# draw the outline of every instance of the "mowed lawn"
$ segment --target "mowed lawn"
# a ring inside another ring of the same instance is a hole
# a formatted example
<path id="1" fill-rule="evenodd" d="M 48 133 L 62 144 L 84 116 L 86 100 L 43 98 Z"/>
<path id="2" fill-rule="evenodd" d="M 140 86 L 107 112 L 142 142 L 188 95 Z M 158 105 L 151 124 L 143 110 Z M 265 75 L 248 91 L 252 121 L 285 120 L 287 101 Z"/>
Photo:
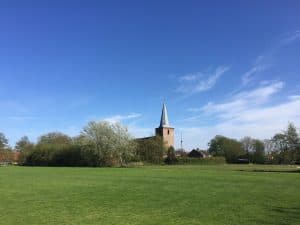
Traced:
<path id="1" fill-rule="evenodd" d="M 300 224 L 300 173 L 274 172 L 258 172 L 263 169 L 280 171 L 293 169 L 297 167 L 269 166 L 242 166 L 220 165 L 218 166 L 147 166 L 139 168 L 68 168 L 34 167 L 0 167 L 0 224 L 103 224 L 182 224 L 186 225 L 199 224 L 221 225 L 232 224 L 240 225 L 245 224 L 289 224 L 293 225 Z"/>

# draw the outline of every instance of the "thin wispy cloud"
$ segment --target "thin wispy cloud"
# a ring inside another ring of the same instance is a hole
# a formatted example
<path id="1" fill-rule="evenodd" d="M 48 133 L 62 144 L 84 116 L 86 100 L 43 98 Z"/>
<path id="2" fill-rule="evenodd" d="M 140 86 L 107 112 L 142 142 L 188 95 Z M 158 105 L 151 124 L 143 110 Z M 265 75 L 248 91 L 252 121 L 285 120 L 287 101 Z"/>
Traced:
<path id="1" fill-rule="evenodd" d="M 205 73 L 201 72 L 193 74 L 190 74 L 182 76 L 178 79 L 180 84 L 178 88 L 177 87 L 177 92 L 183 93 L 186 94 L 193 94 L 202 92 L 207 91 L 213 88 L 215 85 L 218 79 L 226 72 L 231 68 L 228 66 L 221 66 L 216 68 L 214 72 L 210 73 Z"/>
<path id="2" fill-rule="evenodd" d="M 282 102 L 274 102 L 273 100 L 276 95 L 280 95 L 283 91 L 284 86 L 284 82 L 280 81 L 273 81 L 271 82 L 262 84 L 258 87 L 247 91 L 240 92 L 228 99 L 218 103 L 210 102 L 203 106 L 198 108 L 191 108 L 195 115 L 186 118 L 185 122 L 192 122 L 191 125 L 194 125 L 198 120 L 199 122 L 205 118 L 214 118 L 215 123 L 207 127 L 201 125 L 197 127 L 193 126 L 189 127 L 187 126 L 180 128 L 185 132 L 185 136 L 190 139 L 197 136 L 202 135 L 201 140 L 202 147 L 207 147 L 202 144 L 207 143 L 212 137 L 218 134 L 236 138 L 240 138 L 248 135 L 261 139 L 268 138 L 275 133 L 280 131 L 286 126 L 289 121 L 293 121 L 296 125 L 300 123 L 300 95 L 295 95 L 287 96 Z"/>
<path id="3" fill-rule="evenodd" d="M 268 103 L 269 100 L 284 87 L 284 83 L 280 81 L 275 81 L 277 82 L 272 82 L 266 85 L 263 85 L 257 88 L 251 90 L 239 92 L 228 100 L 220 103 L 214 103 L 210 102 L 201 108 L 202 112 L 207 113 L 213 115 L 213 114 L 220 118 L 227 119 L 238 118 L 238 117 L 251 109 L 263 107 L 264 104 Z"/>
<path id="4" fill-rule="evenodd" d="M 238 90 L 247 85 L 251 82 L 255 80 L 255 76 L 271 68 L 274 58 L 282 49 L 283 48 L 291 44 L 295 41 L 299 39 L 300 41 L 300 30 L 297 30 L 284 35 L 284 37 L 279 40 L 269 49 L 263 54 L 260 55 L 255 59 L 253 64 L 251 68 L 243 74 L 241 75 L 241 79 L 242 85 Z"/>
<path id="5" fill-rule="evenodd" d="M 300 39 L 300 30 L 295 30 L 297 31 L 291 32 L 284 37 L 281 41 L 282 46 L 283 45 L 290 44 L 292 42 L 297 41 L 295 40 Z"/>
<path id="6" fill-rule="evenodd" d="M 196 80 L 204 74 L 200 73 L 197 73 L 195 74 L 191 74 L 185 75 L 179 78 L 180 81 L 192 81 Z"/>
<path id="7" fill-rule="evenodd" d="M 180 121 L 183 126 L 180 128 L 185 137 L 185 142 L 191 147 L 195 147 L 199 142 L 199 147 L 206 148 L 210 139 L 219 134 L 235 138 L 240 138 L 244 136 L 250 136 L 262 139 L 269 138 L 277 132 L 279 132 L 287 126 L 287 123 L 291 121 L 298 125 L 300 124 L 300 98 L 299 89 L 292 92 L 293 94 L 287 95 L 284 90 L 285 82 L 274 80 L 261 80 L 262 76 L 266 71 L 275 68 L 276 57 L 280 57 L 280 55 L 284 49 L 300 40 L 300 30 L 288 33 L 282 37 L 270 48 L 253 60 L 253 64 L 246 72 L 241 75 L 241 81 L 240 86 L 229 94 L 223 101 L 215 102 L 210 102 L 200 107 L 192 107 L 187 110 L 191 116 L 187 117 Z M 207 120 L 212 120 L 210 124 L 202 123 Z"/>
<path id="8" fill-rule="evenodd" d="M 103 120 L 108 122 L 110 123 L 114 123 L 121 122 L 127 120 L 135 119 L 141 117 L 141 114 L 137 113 L 131 113 L 127 115 L 116 115 L 109 117 L 103 119 Z"/>
<path id="9" fill-rule="evenodd" d="M 284 86 L 284 82 L 280 81 L 271 81 L 266 83 L 262 83 L 259 87 L 246 91 L 241 91 L 232 96 L 227 100 L 223 102 L 217 103 L 209 102 L 205 105 L 201 107 L 196 108 L 196 107 L 187 109 L 189 112 L 200 113 L 204 113 L 212 115 L 215 114 L 221 114 L 218 116 L 229 118 L 235 116 L 235 111 L 237 115 L 241 109 L 242 110 L 253 107 L 259 106 L 267 102 L 272 96 L 280 91 Z M 194 119 L 200 116 L 192 116 L 187 120 Z"/>
<path id="10" fill-rule="evenodd" d="M 243 74 L 241 78 L 242 82 L 243 87 L 244 86 L 251 82 L 254 78 L 254 75 L 267 69 L 268 67 L 267 65 L 257 64 L 256 64 L 245 73 Z"/>
<path id="11" fill-rule="evenodd" d="M 248 85 L 256 80 L 257 80 L 257 76 L 263 72 L 271 68 L 271 64 L 270 62 L 272 57 L 272 53 L 267 53 L 269 54 L 261 55 L 260 55 L 255 59 L 253 64 L 246 72 L 241 75 L 241 85 L 234 91 L 232 92 L 234 93 L 241 90 Z"/>

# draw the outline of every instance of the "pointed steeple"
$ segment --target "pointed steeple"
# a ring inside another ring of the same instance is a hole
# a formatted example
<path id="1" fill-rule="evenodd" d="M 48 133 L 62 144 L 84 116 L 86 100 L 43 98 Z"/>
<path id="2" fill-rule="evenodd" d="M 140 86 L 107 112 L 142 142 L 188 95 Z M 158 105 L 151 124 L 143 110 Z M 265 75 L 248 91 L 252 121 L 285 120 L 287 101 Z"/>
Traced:
<path id="1" fill-rule="evenodd" d="M 167 104 L 163 103 L 162 114 L 161 113 L 160 127 L 168 127 L 170 126 L 169 123 L 167 111 L 166 105 Z"/>
<path id="2" fill-rule="evenodd" d="M 169 148 L 170 146 L 174 146 L 174 128 L 170 127 L 169 121 L 168 119 L 167 108 L 165 102 L 163 104 L 162 110 L 160 123 L 159 127 L 155 129 L 155 135 L 161 137 L 164 143 L 165 147 Z"/>

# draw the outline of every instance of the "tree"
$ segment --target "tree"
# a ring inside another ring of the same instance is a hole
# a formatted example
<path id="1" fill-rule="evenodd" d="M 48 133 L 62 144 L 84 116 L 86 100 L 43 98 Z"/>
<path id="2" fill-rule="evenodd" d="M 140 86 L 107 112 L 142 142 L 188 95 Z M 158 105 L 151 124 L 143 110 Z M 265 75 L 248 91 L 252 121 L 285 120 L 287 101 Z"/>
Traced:
<path id="1" fill-rule="evenodd" d="M 265 150 L 264 143 L 262 141 L 258 140 L 254 140 L 253 145 L 254 150 L 252 158 L 252 162 L 259 164 L 263 164 L 265 161 Z"/>
<path id="2" fill-rule="evenodd" d="M 209 148 L 208 151 L 211 155 L 216 156 L 224 156 L 225 154 L 223 146 L 223 142 L 225 141 L 226 137 L 219 135 L 215 136 L 208 144 Z"/>
<path id="3" fill-rule="evenodd" d="M 12 151 L 8 145 L 8 140 L 3 133 L 0 132 L 0 162 L 2 161 L 7 162 L 11 162 L 13 160 L 13 156 Z"/>
<path id="4" fill-rule="evenodd" d="M 294 164 L 295 162 L 300 163 L 300 138 L 297 132 L 297 130 L 294 124 L 293 123 L 289 123 L 288 126 L 287 131 L 285 132 L 287 143 L 289 154 L 289 159 L 290 163 Z"/>
<path id="5" fill-rule="evenodd" d="M 0 150 L 6 149 L 8 146 L 8 140 L 3 133 L 0 132 Z"/>
<path id="6" fill-rule="evenodd" d="M 271 140 L 273 144 L 274 149 L 273 154 L 277 162 L 278 163 L 293 164 L 299 162 L 300 162 L 300 139 L 295 126 L 291 123 L 289 123 L 288 126 L 287 130 L 281 133 L 279 133 L 275 134 Z"/>
<path id="7" fill-rule="evenodd" d="M 217 135 L 216 137 L 209 142 L 209 147 L 208 152 L 214 156 L 225 156 L 227 162 L 231 163 L 238 162 L 239 157 L 243 156 L 245 153 L 240 142 L 234 139 L 231 139 L 223 136 Z"/>
<path id="8" fill-rule="evenodd" d="M 68 145 L 72 144 L 72 138 L 67 135 L 60 132 L 52 132 L 45 134 L 39 137 L 38 143 L 36 144 L 53 144 L 64 145 Z"/>
<path id="9" fill-rule="evenodd" d="M 296 148 L 294 147 L 300 143 L 300 139 L 295 126 L 293 123 L 289 123 L 288 126 L 287 130 L 284 133 L 286 137 L 287 143 L 289 148 Z"/>
<path id="10" fill-rule="evenodd" d="M 253 153 L 254 149 L 253 150 L 254 144 L 254 140 L 250 137 L 247 136 L 245 137 L 240 141 L 244 150 L 246 153 L 246 155 L 249 160 L 249 162 L 252 162 L 252 159 L 251 154 Z"/>
<path id="11" fill-rule="evenodd" d="M 178 162 L 178 161 L 175 155 L 175 150 L 173 146 L 170 146 L 167 151 L 167 158 L 166 156 L 165 163 L 168 164 L 174 164 Z"/>
<path id="12" fill-rule="evenodd" d="M 34 144 L 30 142 L 29 138 L 26 136 L 24 136 L 16 143 L 15 148 L 18 152 L 19 151 L 18 163 L 22 165 L 25 164 L 26 158 L 34 148 Z"/>
<path id="13" fill-rule="evenodd" d="M 20 140 L 16 142 L 15 148 L 17 151 L 21 151 L 25 149 L 23 148 L 26 148 L 27 145 L 31 144 L 31 143 L 28 138 L 27 136 L 22 136 Z"/>
<path id="14" fill-rule="evenodd" d="M 246 153 L 246 157 L 248 158 L 249 162 L 261 164 L 265 162 L 265 150 L 264 152 L 265 147 L 263 142 L 257 139 L 254 139 L 250 137 L 245 137 L 240 141 L 241 143 L 243 148 Z"/>
<path id="15" fill-rule="evenodd" d="M 135 156 L 136 146 L 132 139 L 131 135 L 128 132 L 127 128 L 118 123 L 113 124 L 106 122 L 96 122 L 92 121 L 85 127 L 81 133 L 80 141 L 81 145 L 86 151 L 90 151 L 94 152 L 98 166 L 107 166 L 122 165 L 127 162 Z"/>
<path id="16" fill-rule="evenodd" d="M 273 144 L 274 149 L 273 151 L 273 155 L 275 163 L 279 163 L 280 164 L 287 162 L 286 159 L 286 157 L 288 149 L 286 141 L 286 138 L 284 134 L 280 133 L 276 134 L 275 134 L 271 140 Z"/>

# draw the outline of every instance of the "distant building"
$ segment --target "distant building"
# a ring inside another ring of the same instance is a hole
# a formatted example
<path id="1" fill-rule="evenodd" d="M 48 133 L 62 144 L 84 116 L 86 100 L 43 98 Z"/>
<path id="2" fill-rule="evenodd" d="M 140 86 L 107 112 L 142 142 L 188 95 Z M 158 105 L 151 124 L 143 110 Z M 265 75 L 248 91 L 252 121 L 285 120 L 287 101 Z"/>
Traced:
<path id="1" fill-rule="evenodd" d="M 160 123 L 159 127 L 155 129 L 155 133 L 157 136 L 161 136 L 164 142 L 166 147 L 174 146 L 174 131 L 175 129 L 170 126 L 169 123 L 167 111 L 166 105 L 164 102 L 162 110 Z"/>
<path id="2" fill-rule="evenodd" d="M 199 151 L 194 149 L 192 151 L 188 153 L 188 157 L 195 158 L 204 158 L 203 154 Z"/>
<path id="3" fill-rule="evenodd" d="M 187 157 L 188 153 L 183 149 L 177 149 L 175 152 L 175 156 L 180 158 L 181 157 L 182 158 Z"/>
<path id="4" fill-rule="evenodd" d="M 159 127 L 155 129 L 155 135 L 161 137 L 165 145 L 165 147 L 169 148 L 171 146 L 175 147 L 174 146 L 174 128 L 170 126 L 168 117 L 167 108 L 165 103 L 163 103 L 163 106 L 161 116 L 160 123 Z M 154 136 L 149 136 L 151 137 L 138 138 L 137 141 L 141 141 L 153 138 Z"/>
<path id="5" fill-rule="evenodd" d="M 193 149 L 192 151 L 188 153 L 188 157 L 195 158 L 207 158 L 212 156 L 206 151 L 205 150 L 201 150 L 197 148 L 198 149 Z"/>

